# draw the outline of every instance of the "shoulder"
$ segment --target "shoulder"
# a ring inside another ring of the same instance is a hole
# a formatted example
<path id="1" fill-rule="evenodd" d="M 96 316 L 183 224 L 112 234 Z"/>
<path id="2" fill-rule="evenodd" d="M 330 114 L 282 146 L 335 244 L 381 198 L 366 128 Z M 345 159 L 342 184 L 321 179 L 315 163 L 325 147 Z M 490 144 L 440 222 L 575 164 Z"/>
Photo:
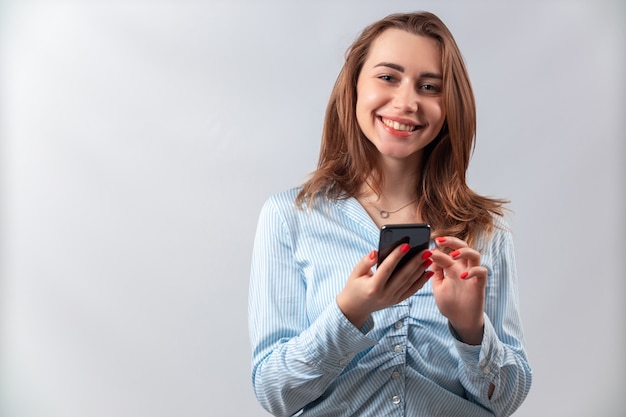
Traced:
<path id="1" fill-rule="evenodd" d="M 267 198 L 263 206 L 263 211 L 271 210 L 282 214 L 282 216 L 287 217 L 297 216 L 306 211 L 306 205 L 297 203 L 297 198 L 303 187 L 293 187 L 271 195 Z"/>
<path id="2" fill-rule="evenodd" d="M 328 206 L 330 200 L 324 196 L 319 194 L 313 197 L 312 200 L 301 204 L 297 202 L 297 198 L 303 188 L 300 186 L 284 190 L 268 197 L 264 205 L 264 209 L 270 208 L 281 212 L 286 215 L 306 215 Z"/>
<path id="3" fill-rule="evenodd" d="M 295 207 L 295 201 L 298 194 L 300 190 L 300 187 L 292 187 L 294 188 L 287 189 L 269 196 L 265 201 L 265 205 L 280 207 L 288 206 L 289 207 Z"/>
<path id="4" fill-rule="evenodd" d="M 278 236 L 282 239 L 286 239 L 294 245 L 302 239 L 308 239 L 325 233 L 336 228 L 339 223 L 331 220 L 336 218 L 335 211 L 329 209 L 329 201 L 323 197 L 315 197 L 310 205 L 295 203 L 301 188 L 297 187 L 279 192 L 268 197 L 263 206 L 258 220 L 257 233 L 263 236 Z"/>
<path id="5" fill-rule="evenodd" d="M 273 222 L 279 222 L 288 225 L 292 225 L 308 212 L 306 206 L 297 204 L 296 202 L 298 194 L 301 190 L 301 187 L 293 187 L 269 196 L 263 205 L 261 212 L 261 218 L 267 220 L 272 219 Z"/>

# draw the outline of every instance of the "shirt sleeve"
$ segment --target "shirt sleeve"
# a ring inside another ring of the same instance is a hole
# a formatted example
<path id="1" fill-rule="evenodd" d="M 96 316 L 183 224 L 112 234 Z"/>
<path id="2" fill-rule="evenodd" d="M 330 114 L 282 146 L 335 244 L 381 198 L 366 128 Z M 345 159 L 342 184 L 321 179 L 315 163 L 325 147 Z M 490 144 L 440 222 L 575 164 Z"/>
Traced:
<path id="1" fill-rule="evenodd" d="M 371 318 L 362 329 L 357 329 L 343 314 L 335 302 L 330 303 L 317 319 L 308 323 L 306 306 L 306 285 L 294 255 L 292 237 L 283 217 L 269 199 L 261 211 L 253 251 L 249 292 L 249 330 L 253 353 L 252 362 L 252 384 L 258 400 L 265 409 L 277 416 L 290 416 L 321 396 L 335 380 L 355 354 L 376 344 L 375 340 L 367 337 L 367 332 L 374 326 Z"/>
<path id="2" fill-rule="evenodd" d="M 519 304 L 515 263 L 512 239 L 509 231 L 500 229 L 495 234 L 486 255 L 489 272 L 485 308 L 485 323 L 482 343 L 478 346 L 471 346 L 461 342 L 451 326 L 449 327 L 455 339 L 456 348 L 461 358 L 460 365 L 460 378 L 470 400 L 488 409 L 497 417 L 510 416 L 522 403 L 530 390 L 532 375 L 525 350 L 521 320 L 519 313 Z M 495 388 L 491 396 L 488 395 L 492 383 Z"/>

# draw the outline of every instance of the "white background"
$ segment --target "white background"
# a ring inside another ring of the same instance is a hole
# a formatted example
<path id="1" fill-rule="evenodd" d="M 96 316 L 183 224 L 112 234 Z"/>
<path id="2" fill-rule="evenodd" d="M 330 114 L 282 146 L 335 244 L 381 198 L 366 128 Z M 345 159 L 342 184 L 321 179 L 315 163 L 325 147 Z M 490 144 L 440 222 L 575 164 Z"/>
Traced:
<path id="1" fill-rule="evenodd" d="M 511 199 L 520 281 L 521 305 L 534 381 L 530 396 L 515 416 L 625 416 L 625 331 L 624 216 L 625 6 L 623 1 L 253 1 L 10 1 L 0 2 L 0 232 L 0 415 L 6 417 L 265 416 L 251 391 L 246 309 L 250 256 L 258 212 L 267 195 L 301 183 L 316 164 L 324 109 L 346 48 L 366 24 L 396 11 L 433 10 L 452 30 L 467 61 L 478 104 L 478 143 L 470 171 L 471 186 L 480 193 Z"/>

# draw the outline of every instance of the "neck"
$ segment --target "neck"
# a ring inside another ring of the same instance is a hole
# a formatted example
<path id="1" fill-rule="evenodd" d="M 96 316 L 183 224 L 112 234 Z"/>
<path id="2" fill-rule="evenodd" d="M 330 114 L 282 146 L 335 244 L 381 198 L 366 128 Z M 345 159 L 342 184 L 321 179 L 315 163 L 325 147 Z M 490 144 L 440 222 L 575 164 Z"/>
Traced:
<path id="1" fill-rule="evenodd" d="M 416 185 L 420 179 L 421 171 L 419 161 L 422 155 L 415 155 L 410 161 L 384 158 L 380 162 L 379 166 L 382 171 L 384 179 L 381 184 L 375 184 L 379 187 L 373 187 L 374 183 L 373 178 L 369 178 L 361 187 L 360 200 L 374 222 L 380 227 L 384 224 L 395 223 L 411 223 L 420 222 L 421 217 L 416 211 L 418 197 Z M 379 189 L 378 194 L 373 190 Z"/>
<path id="2" fill-rule="evenodd" d="M 367 181 L 363 190 L 362 190 L 366 196 L 376 199 L 378 202 L 387 204 L 391 206 L 397 206 L 417 198 L 416 186 L 419 180 L 421 170 L 419 165 L 413 157 L 410 161 L 404 160 L 383 160 L 380 165 L 383 172 L 383 182 L 379 184 L 380 194 L 377 199 L 373 190 L 369 185 L 372 181 Z"/>

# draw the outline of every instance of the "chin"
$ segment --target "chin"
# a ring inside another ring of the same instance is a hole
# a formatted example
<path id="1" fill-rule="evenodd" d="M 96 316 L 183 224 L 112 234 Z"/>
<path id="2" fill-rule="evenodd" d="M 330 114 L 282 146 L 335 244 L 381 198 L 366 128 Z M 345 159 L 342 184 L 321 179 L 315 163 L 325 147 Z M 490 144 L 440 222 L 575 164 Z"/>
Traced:
<path id="1" fill-rule="evenodd" d="M 423 149 L 415 150 L 412 151 L 408 150 L 389 150 L 384 151 L 379 149 L 380 156 L 384 158 L 399 160 L 402 160 L 418 158 L 422 153 Z"/>

